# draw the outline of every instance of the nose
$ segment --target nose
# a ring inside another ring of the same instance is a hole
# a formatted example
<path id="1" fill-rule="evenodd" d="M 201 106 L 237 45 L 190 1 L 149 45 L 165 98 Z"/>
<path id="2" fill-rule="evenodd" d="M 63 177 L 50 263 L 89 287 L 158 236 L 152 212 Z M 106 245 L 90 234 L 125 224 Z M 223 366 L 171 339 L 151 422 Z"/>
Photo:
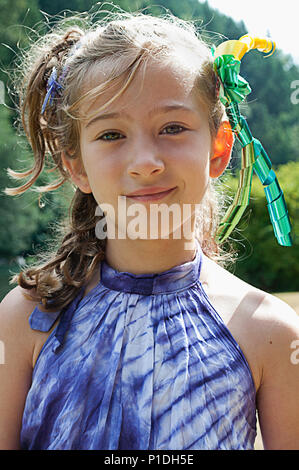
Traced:
<path id="1" fill-rule="evenodd" d="M 154 174 L 157 175 L 163 172 L 165 167 L 164 163 L 159 154 L 158 148 L 153 143 L 149 142 L 149 139 L 139 139 L 131 149 L 130 155 L 130 159 L 128 167 L 128 174 L 134 177 L 141 176 L 146 177 L 150 176 Z"/>

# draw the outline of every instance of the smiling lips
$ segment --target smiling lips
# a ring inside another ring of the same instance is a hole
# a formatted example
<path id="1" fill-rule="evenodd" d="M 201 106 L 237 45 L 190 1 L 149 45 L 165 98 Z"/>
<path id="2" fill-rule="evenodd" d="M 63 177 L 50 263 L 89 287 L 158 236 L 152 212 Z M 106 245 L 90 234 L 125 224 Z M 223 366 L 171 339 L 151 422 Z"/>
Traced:
<path id="1" fill-rule="evenodd" d="M 164 197 L 170 193 L 175 189 L 175 187 L 167 189 L 168 188 L 156 187 L 153 187 L 149 188 L 145 188 L 131 193 L 126 195 L 126 197 L 128 197 L 137 201 L 151 201 L 158 200 Z"/>

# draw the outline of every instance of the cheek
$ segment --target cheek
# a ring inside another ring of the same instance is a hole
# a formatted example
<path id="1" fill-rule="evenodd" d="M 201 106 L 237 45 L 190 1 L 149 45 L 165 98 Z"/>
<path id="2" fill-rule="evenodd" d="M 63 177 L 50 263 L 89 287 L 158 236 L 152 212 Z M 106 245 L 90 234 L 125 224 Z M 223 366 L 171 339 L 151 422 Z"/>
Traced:
<path id="1" fill-rule="evenodd" d="M 209 180 L 209 160 L 210 156 L 209 152 L 209 148 L 204 146 L 199 151 L 193 152 L 188 155 L 185 155 L 181 169 L 184 176 L 185 184 L 185 190 L 186 198 L 190 203 L 195 204 L 199 204 L 201 201 L 207 189 Z"/>
<path id="2" fill-rule="evenodd" d="M 201 200 L 206 192 L 209 180 L 209 168 L 208 161 L 202 162 L 196 161 L 192 169 L 189 173 L 190 177 L 189 176 L 190 185 L 189 196 L 192 203 L 200 203 Z"/>
<path id="3" fill-rule="evenodd" d="M 97 202 L 101 201 L 107 203 L 114 203 L 114 201 L 117 197 L 119 192 L 120 178 L 120 173 L 117 168 L 116 168 L 111 165 L 105 165 L 99 163 L 92 171 L 89 179 L 92 191 Z"/>
<path id="4" fill-rule="evenodd" d="M 122 172 L 118 165 L 116 165 L 114 159 L 100 158 L 98 154 L 94 154 L 89 151 L 87 159 L 85 153 L 84 165 L 91 190 L 95 199 L 99 205 L 102 203 L 107 203 L 112 205 L 116 204 L 118 193 L 120 193 L 120 184 Z"/>

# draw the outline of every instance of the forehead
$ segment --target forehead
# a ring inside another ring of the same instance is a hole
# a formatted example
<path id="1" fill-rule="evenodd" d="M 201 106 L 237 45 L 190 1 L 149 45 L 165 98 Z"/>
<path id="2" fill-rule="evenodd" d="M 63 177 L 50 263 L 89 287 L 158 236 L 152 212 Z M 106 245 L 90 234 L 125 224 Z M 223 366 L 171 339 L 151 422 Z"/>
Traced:
<path id="1" fill-rule="evenodd" d="M 194 87 L 196 75 L 192 70 L 172 63 L 161 63 L 150 61 L 145 65 L 138 69 L 130 83 L 126 86 L 127 77 L 120 77 L 114 80 L 107 80 L 108 73 L 101 67 L 94 67 L 90 76 L 88 85 L 84 87 L 91 91 L 99 88 L 99 93 L 81 104 L 80 114 L 84 121 L 102 110 L 106 112 L 115 110 L 119 111 L 132 110 L 142 107 L 149 109 L 162 103 L 173 102 L 198 106 L 198 100 L 194 92 Z M 102 84 L 104 88 L 100 90 Z"/>

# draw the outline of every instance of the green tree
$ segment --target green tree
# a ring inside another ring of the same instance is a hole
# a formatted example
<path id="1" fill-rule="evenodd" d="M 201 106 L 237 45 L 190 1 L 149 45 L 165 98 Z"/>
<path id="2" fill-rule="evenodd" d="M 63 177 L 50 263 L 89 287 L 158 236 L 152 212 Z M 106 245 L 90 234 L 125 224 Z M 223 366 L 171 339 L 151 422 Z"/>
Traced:
<path id="1" fill-rule="evenodd" d="M 20 148 L 16 140 L 15 133 L 10 123 L 10 113 L 8 109 L 2 105 L 0 108 L 0 139 L 1 143 L 0 150 L 0 155 L 2 170 L 0 174 L 0 185 L 1 189 L 0 198 L 0 217 L 1 221 L 0 236 L 0 257 L 9 259 L 22 253 L 27 250 L 30 245 L 33 233 L 37 230 L 39 213 L 31 198 L 28 194 L 17 197 L 8 197 L 2 192 L 5 187 L 12 186 L 11 182 L 6 174 L 5 169 L 10 166 L 21 169 L 25 164 L 21 165 Z M 27 161 L 25 155 L 23 160 Z"/>
<path id="2" fill-rule="evenodd" d="M 41 20 L 41 14 L 39 10 L 38 0 L 1 0 L 0 31 L 0 79 L 6 83 L 7 83 L 7 73 L 9 68 L 13 68 L 15 65 L 15 61 L 18 48 L 25 47 L 28 43 L 32 30 L 37 22 Z"/>

